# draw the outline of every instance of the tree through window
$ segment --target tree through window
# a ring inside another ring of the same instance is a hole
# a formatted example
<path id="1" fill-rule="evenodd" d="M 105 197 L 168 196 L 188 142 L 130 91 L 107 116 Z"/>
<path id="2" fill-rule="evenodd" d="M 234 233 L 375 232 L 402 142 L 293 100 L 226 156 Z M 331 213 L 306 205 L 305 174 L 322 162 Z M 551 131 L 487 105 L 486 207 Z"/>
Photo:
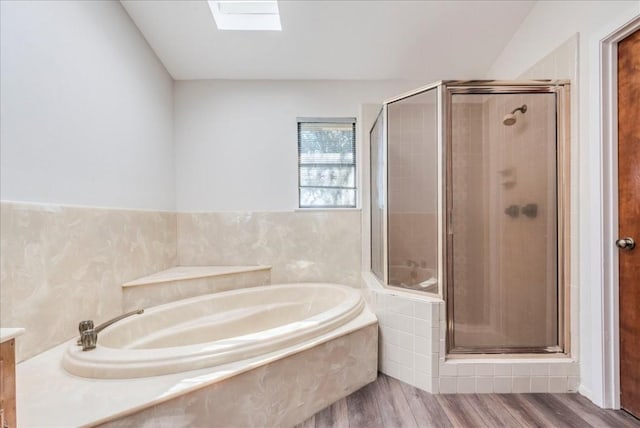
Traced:
<path id="1" fill-rule="evenodd" d="M 298 119 L 299 208 L 347 208 L 356 206 L 356 183 L 355 118 L 330 119 Z"/>

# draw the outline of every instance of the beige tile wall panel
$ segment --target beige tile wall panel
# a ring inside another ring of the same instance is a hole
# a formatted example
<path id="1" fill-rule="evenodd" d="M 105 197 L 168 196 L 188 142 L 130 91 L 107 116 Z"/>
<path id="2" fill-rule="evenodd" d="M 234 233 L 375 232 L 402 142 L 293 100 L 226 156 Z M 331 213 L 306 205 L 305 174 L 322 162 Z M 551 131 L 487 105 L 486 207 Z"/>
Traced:
<path id="1" fill-rule="evenodd" d="M 121 283 L 167 268 L 176 263 L 176 214 L 164 212 L 137 211 L 1 202 L 0 207 L 0 325 L 5 326 L 17 326 L 25 328 L 26 332 L 17 343 L 17 361 L 24 360 L 77 335 L 78 321 L 92 318 L 98 324 L 121 313 L 122 299 Z"/>
<path id="2" fill-rule="evenodd" d="M 242 212 L 192 213 L 178 213 L 178 252 L 180 265 L 271 265 L 271 283 L 310 282 L 330 282 L 354 286 L 359 285 L 361 265 L 361 215 L 359 210 L 340 211 Z"/>
<path id="3" fill-rule="evenodd" d="M 129 427 L 134 426 L 173 427 L 215 426 L 224 427 L 290 427 L 296 425 L 330 404 L 373 381 L 377 375 L 377 323 L 291 356 L 251 370 L 225 380 L 137 412 L 100 425 L 102 427 Z"/>

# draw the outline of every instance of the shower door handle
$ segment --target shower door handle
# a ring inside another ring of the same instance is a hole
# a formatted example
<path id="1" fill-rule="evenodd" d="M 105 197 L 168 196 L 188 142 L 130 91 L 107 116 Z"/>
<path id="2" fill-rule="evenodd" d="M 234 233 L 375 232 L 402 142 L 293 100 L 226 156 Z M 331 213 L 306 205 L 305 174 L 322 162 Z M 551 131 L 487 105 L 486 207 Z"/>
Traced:
<path id="1" fill-rule="evenodd" d="M 627 237 L 616 240 L 616 245 L 619 249 L 626 250 L 631 250 L 635 248 L 635 242 L 633 238 L 629 237 Z"/>

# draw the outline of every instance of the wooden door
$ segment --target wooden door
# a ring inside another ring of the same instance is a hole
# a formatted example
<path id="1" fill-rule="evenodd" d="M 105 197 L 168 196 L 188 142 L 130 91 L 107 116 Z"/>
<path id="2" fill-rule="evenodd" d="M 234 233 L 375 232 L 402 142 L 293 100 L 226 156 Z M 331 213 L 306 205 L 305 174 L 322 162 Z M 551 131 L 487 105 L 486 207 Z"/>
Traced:
<path id="1" fill-rule="evenodd" d="M 620 367 L 621 407 L 636 416 L 640 417 L 640 195 L 640 29 L 618 43 L 618 171 L 619 211 L 619 239 L 616 244 L 619 248 L 619 305 L 620 327 Z M 633 248 L 630 240 L 620 241 L 626 238 L 634 239 L 637 247 Z"/>

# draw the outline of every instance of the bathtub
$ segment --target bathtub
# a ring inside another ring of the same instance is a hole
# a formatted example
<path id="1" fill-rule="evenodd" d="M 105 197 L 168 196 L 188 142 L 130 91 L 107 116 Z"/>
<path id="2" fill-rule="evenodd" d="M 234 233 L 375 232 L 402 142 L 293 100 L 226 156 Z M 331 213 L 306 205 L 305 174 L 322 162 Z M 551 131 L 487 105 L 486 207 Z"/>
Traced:
<path id="1" fill-rule="evenodd" d="M 122 379 L 155 376 L 211 367 L 267 353 L 311 339 L 346 324 L 363 312 L 364 302 L 359 290 L 344 286 L 320 283 L 272 285 L 205 295 L 150 308 L 143 314 L 124 319 L 103 330 L 99 335 L 96 349 L 84 352 L 74 339 L 68 343 L 62 362 L 64 369 L 71 374 L 82 377 L 109 379 Z"/>

